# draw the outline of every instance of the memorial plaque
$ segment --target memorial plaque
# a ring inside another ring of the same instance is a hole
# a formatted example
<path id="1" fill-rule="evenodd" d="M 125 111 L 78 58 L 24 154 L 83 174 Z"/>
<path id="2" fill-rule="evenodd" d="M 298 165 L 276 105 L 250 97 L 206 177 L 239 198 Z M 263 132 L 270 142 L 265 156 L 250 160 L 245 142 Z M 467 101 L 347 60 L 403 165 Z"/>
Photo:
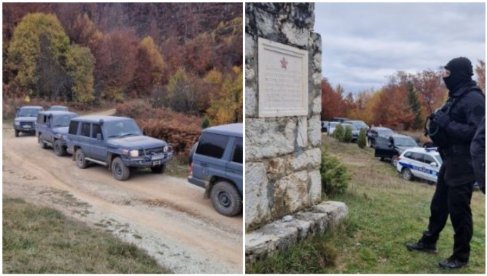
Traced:
<path id="1" fill-rule="evenodd" d="M 259 117 L 299 116 L 308 115 L 308 52 L 304 50 L 268 40 L 262 38 L 258 38 L 258 76 L 259 102 L 258 111 Z"/>

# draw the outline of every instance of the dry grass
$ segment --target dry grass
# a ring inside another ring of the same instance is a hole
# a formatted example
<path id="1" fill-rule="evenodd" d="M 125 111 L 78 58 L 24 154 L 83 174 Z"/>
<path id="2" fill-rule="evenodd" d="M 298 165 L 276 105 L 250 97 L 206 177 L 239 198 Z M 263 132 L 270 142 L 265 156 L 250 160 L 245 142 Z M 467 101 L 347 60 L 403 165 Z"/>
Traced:
<path id="1" fill-rule="evenodd" d="M 134 245 L 123 242 L 104 232 L 90 228 L 84 224 L 67 218 L 59 212 L 53 209 L 35 206 L 18 199 L 3 198 L 3 273 L 137 273 L 168 273 L 168 270 L 159 266 L 156 261 Z"/>

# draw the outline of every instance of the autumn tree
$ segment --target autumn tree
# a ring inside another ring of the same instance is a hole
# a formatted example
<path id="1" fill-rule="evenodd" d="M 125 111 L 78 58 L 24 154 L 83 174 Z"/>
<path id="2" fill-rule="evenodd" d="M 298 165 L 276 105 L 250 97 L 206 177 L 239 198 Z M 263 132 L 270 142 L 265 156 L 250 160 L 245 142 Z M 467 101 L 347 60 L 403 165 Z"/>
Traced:
<path id="1" fill-rule="evenodd" d="M 95 95 L 111 101 L 118 101 L 123 100 L 133 79 L 135 70 L 136 56 L 138 41 L 132 32 L 125 30 L 118 30 L 103 37 L 99 48 L 93 53 L 96 59 L 95 70 Z"/>
<path id="2" fill-rule="evenodd" d="M 242 84 L 243 73 L 241 67 L 234 67 L 231 73 L 225 76 L 219 93 L 212 99 L 211 105 L 207 111 L 207 114 L 210 119 L 212 125 L 217 125 L 219 124 L 243 122 L 243 112 L 242 107 L 243 103 L 242 90 L 243 89 Z"/>
<path id="3" fill-rule="evenodd" d="M 133 83 L 133 87 L 138 97 L 139 96 L 149 96 L 155 87 L 160 84 L 164 70 L 164 63 L 163 58 L 153 40 L 151 37 L 147 36 L 139 43 L 136 56 L 137 66 L 134 73 Z"/>
<path id="4" fill-rule="evenodd" d="M 23 92 L 27 92 L 33 96 L 39 95 L 38 82 L 38 76 L 36 72 L 38 58 L 41 50 L 40 44 L 42 35 L 44 44 L 43 49 L 45 58 L 52 59 L 62 67 L 61 60 L 65 59 L 69 48 L 69 40 L 56 16 L 51 14 L 33 13 L 25 16 L 14 31 L 13 36 L 8 49 L 8 55 L 6 65 L 4 70 L 9 70 L 12 74 L 13 78 L 12 83 Z"/>
<path id="5" fill-rule="evenodd" d="M 478 86 L 482 89 L 485 94 L 486 92 L 486 87 L 485 68 L 485 62 L 481 60 L 478 60 L 478 64 L 476 66 L 475 71 L 476 73 Z"/>
<path id="6" fill-rule="evenodd" d="M 322 111 L 321 116 L 322 120 L 327 120 L 336 117 L 345 115 L 344 102 L 342 96 L 343 91 L 342 86 L 338 85 L 336 90 L 334 90 L 326 78 L 324 78 L 321 83 Z"/>
<path id="7" fill-rule="evenodd" d="M 408 81 L 407 86 L 407 90 L 408 96 L 407 94 L 408 103 L 411 109 L 411 112 L 415 115 L 414 120 L 412 124 L 412 128 L 415 129 L 420 129 L 422 126 L 423 121 L 422 119 L 421 108 L 417 95 L 416 91 L 415 91 L 412 83 Z"/>
<path id="8" fill-rule="evenodd" d="M 174 111 L 179 112 L 183 112 L 189 114 L 197 114 L 197 104 L 196 100 L 197 96 L 197 92 L 192 84 L 189 76 L 186 71 L 182 68 L 181 68 L 171 77 L 167 86 L 167 105 Z"/>
<path id="9" fill-rule="evenodd" d="M 70 50 L 67 56 L 66 63 L 68 74 L 72 83 L 72 100 L 80 102 L 89 102 L 94 100 L 93 90 L 94 82 L 94 77 L 93 73 L 94 67 L 94 58 L 89 48 L 76 45 L 73 45 Z"/>

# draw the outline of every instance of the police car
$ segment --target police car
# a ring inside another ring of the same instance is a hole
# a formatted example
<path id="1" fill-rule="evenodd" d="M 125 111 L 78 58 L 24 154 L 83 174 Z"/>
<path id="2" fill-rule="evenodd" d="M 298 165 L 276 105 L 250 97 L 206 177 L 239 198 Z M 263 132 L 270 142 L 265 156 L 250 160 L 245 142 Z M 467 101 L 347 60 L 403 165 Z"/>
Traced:
<path id="1" fill-rule="evenodd" d="M 400 156 L 396 165 L 397 170 L 405 180 L 412 180 L 415 178 L 423 179 L 432 182 L 436 183 L 440 168 L 442 164 L 442 159 L 440 155 L 435 148 L 427 148 L 413 147 L 405 150 Z"/>

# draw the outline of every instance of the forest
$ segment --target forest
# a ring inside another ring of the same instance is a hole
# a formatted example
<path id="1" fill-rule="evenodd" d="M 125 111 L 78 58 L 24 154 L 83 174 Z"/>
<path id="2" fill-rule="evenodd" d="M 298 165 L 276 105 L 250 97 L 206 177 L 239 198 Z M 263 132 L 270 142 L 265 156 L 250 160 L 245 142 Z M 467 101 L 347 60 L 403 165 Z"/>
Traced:
<path id="1" fill-rule="evenodd" d="M 161 127 L 175 131 L 181 128 L 183 137 L 192 128 L 190 141 L 197 136 L 202 126 L 236 122 L 242 122 L 242 4 L 207 3 L 4 3 L 3 8 L 3 115 L 5 119 L 12 116 L 16 108 L 23 104 L 38 104 L 46 106 L 55 103 L 67 105 L 76 110 L 102 109 L 115 106 L 119 115 L 132 116 L 151 133 L 162 133 Z M 142 109 L 146 112 L 133 112 Z"/>
<path id="2" fill-rule="evenodd" d="M 447 98 L 448 92 L 443 83 L 440 73 L 432 70 L 425 70 L 414 74 L 399 71 L 394 75 L 388 77 L 388 82 L 379 89 L 375 91 L 365 91 L 354 94 L 350 92 L 346 94 L 345 89 L 339 84 L 334 89 L 326 78 L 323 79 L 321 84 L 322 94 L 322 120 L 329 120 L 335 117 L 347 117 L 352 119 L 363 120 L 369 125 L 384 126 L 397 130 L 416 130 L 423 129 L 427 115 L 429 115 L 443 104 Z M 485 63 L 479 60 L 475 67 L 475 74 L 478 84 L 485 93 L 486 91 L 485 68 Z"/>

